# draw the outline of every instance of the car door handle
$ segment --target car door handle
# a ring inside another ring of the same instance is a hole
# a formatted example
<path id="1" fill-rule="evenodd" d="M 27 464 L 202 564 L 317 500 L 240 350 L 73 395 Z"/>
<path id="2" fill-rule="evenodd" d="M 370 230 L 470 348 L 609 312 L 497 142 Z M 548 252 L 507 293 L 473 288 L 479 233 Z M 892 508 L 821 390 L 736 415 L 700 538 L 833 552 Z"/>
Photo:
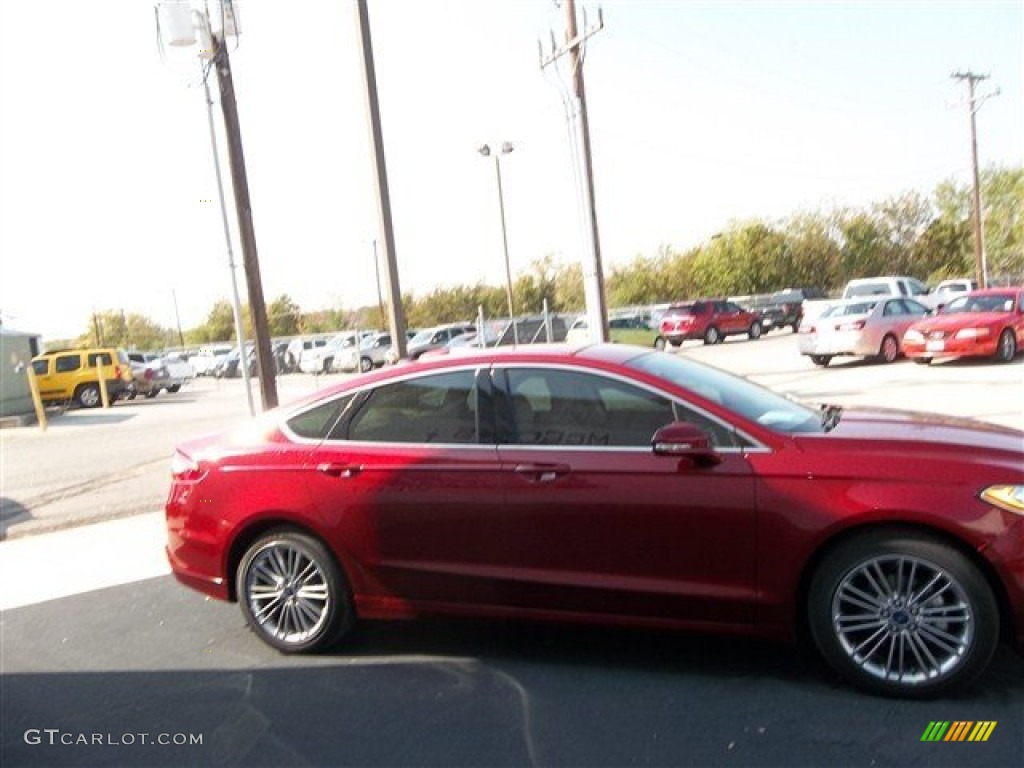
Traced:
<path id="1" fill-rule="evenodd" d="M 334 463 L 329 462 L 316 465 L 316 470 L 320 473 L 335 477 L 345 478 L 349 478 L 363 470 L 361 465 L 342 463 Z"/>
<path id="2" fill-rule="evenodd" d="M 514 471 L 518 474 L 525 476 L 531 481 L 541 483 L 547 483 L 556 480 L 557 478 L 570 472 L 570 466 L 563 464 L 535 464 L 527 463 L 516 465 Z"/>

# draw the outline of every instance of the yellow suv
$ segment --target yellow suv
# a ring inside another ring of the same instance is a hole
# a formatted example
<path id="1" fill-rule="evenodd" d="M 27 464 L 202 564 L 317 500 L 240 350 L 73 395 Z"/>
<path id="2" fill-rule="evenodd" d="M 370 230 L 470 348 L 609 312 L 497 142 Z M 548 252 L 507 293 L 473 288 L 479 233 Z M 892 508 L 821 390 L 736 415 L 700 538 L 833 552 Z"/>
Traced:
<path id="1" fill-rule="evenodd" d="M 124 350 L 110 347 L 50 351 L 33 358 L 32 364 L 44 403 L 63 402 L 73 400 L 83 407 L 90 408 L 100 405 L 102 401 L 98 381 L 101 372 L 106 385 L 110 402 L 128 396 L 132 390 L 133 382 L 131 363 Z"/>

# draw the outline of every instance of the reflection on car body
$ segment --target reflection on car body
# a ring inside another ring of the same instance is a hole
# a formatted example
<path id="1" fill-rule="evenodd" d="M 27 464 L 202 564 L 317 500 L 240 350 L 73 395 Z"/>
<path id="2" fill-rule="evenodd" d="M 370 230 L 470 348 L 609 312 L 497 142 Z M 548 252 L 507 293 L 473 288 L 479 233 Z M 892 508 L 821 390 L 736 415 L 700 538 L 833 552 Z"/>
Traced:
<path id="1" fill-rule="evenodd" d="M 323 649 L 340 640 L 357 620 L 446 615 L 557 620 L 751 634 L 791 642 L 807 628 L 819 653 L 842 675 L 871 691 L 912 696 L 937 694 L 965 685 L 984 671 L 1001 637 L 1024 637 L 1024 486 L 1020 485 L 1024 432 L 968 420 L 874 409 L 810 408 L 739 378 L 681 357 L 623 344 L 472 350 L 368 373 L 270 413 L 236 431 L 185 443 L 176 450 L 167 506 L 168 556 L 177 579 L 216 598 L 236 600 L 259 638 L 286 653 Z"/>

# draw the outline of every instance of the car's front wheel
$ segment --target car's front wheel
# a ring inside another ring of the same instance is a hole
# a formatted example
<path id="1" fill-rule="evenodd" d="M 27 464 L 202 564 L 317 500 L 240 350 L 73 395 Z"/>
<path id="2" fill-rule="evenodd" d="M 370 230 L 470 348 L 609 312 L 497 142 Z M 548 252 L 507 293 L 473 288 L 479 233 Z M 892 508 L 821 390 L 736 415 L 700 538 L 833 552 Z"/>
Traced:
<path id="1" fill-rule="evenodd" d="M 713 345 L 717 343 L 722 339 L 719 331 L 716 327 L 712 325 L 707 328 L 704 334 L 703 340 L 706 345 Z"/>
<path id="2" fill-rule="evenodd" d="M 995 357 L 998 362 L 1007 363 L 1012 361 L 1016 355 L 1017 351 L 1016 339 L 1013 329 L 1006 328 L 1000 335 Z"/>
<path id="3" fill-rule="evenodd" d="M 653 345 L 655 349 L 661 351 L 665 350 L 666 346 L 666 341 L 664 337 L 659 336 L 654 339 Z"/>
<path id="4" fill-rule="evenodd" d="M 364 373 L 368 372 L 372 370 L 374 366 L 372 360 L 368 357 L 360 357 L 359 366 L 359 370 Z"/>
<path id="5" fill-rule="evenodd" d="M 878 359 L 881 362 L 888 364 L 895 362 L 899 355 L 899 344 L 895 336 L 888 334 L 883 339 L 880 348 Z"/>
<path id="6" fill-rule="evenodd" d="M 937 538 L 911 531 L 879 531 L 851 537 L 828 554 L 813 576 L 808 596 L 807 615 L 812 637 L 822 656 L 838 673 L 856 685 L 878 693 L 910 697 L 932 696 L 968 684 L 984 671 L 996 649 L 999 633 L 999 613 L 993 591 L 981 572 L 966 556 Z"/>
<path id="7" fill-rule="evenodd" d="M 250 627 L 265 642 L 287 654 L 322 650 L 337 642 L 353 623 L 354 611 L 348 583 L 332 555 L 319 540 L 294 530 L 280 529 L 264 535 L 251 545 L 240 562 L 236 576 L 236 587 L 243 614 Z"/>
<path id="8" fill-rule="evenodd" d="M 755 340 L 759 338 L 762 334 L 762 327 L 760 322 L 754 320 L 751 324 L 748 330 L 748 338 L 751 340 Z"/>

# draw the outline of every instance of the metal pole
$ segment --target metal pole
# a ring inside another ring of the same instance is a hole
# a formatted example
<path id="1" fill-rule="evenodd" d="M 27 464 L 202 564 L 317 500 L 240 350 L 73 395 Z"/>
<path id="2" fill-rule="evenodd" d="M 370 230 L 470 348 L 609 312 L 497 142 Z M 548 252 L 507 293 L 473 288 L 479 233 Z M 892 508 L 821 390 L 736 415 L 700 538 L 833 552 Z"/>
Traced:
<path id="1" fill-rule="evenodd" d="M 984 250 L 984 240 L 982 220 L 980 184 L 976 127 L 975 78 L 968 78 L 972 161 L 973 197 L 973 217 L 975 248 L 976 277 L 979 288 L 983 289 L 987 287 L 988 281 L 987 267 Z"/>
<path id="2" fill-rule="evenodd" d="M 373 250 L 377 291 L 381 328 L 388 324 L 385 315 L 384 303 L 382 294 L 380 270 L 380 262 L 378 252 L 376 239 L 373 240 Z"/>
<path id="3" fill-rule="evenodd" d="M 588 317 L 592 341 L 606 343 L 609 339 L 599 234 L 596 213 L 590 138 L 582 64 L 580 53 L 580 43 L 575 43 L 570 50 L 570 59 L 573 78 L 580 146 L 583 158 L 582 180 L 585 223 L 584 232 L 585 241 L 584 282 Z M 575 7 L 575 0 L 566 0 L 567 40 L 576 41 L 578 34 Z"/>
<path id="4" fill-rule="evenodd" d="M 401 360 L 407 355 L 406 324 L 401 297 L 389 195 L 375 72 L 370 25 L 366 0 L 357 0 L 355 7 L 360 34 L 359 43 L 365 83 L 366 111 L 369 130 L 373 147 L 373 165 L 377 184 L 378 224 L 387 263 L 387 289 L 389 300 L 390 319 L 389 328 L 392 339 L 392 346 Z"/>
<path id="5" fill-rule="evenodd" d="M 180 345 L 183 352 L 185 347 L 183 337 L 177 300 L 176 297 L 176 291 L 172 288 L 172 297 L 174 306 Z"/>
<path id="6" fill-rule="evenodd" d="M 260 272 L 239 120 L 227 45 L 222 39 L 214 38 L 216 52 L 214 63 L 218 76 L 235 200 L 243 259 L 247 283 L 250 313 L 253 321 L 263 409 L 267 410 L 278 406 L 276 378 Z M 241 347 L 240 364 L 245 364 L 245 348 Z"/>
<path id="7" fill-rule="evenodd" d="M 215 174 L 226 246 L 232 294 L 233 318 L 240 351 L 240 367 L 250 415 L 255 416 L 255 407 L 252 394 L 250 376 L 245 355 L 246 338 L 245 338 L 231 236 L 221 173 L 213 113 L 213 104 L 208 81 L 204 73 L 203 81 Z"/>
<path id="8" fill-rule="evenodd" d="M 513 303 L 513 288 L 507 237 L 505 212 L 503 200 L 503 189 L 500 165 L 500 151 L 495 151 L 494 156 L 501 221 L 506 278 L 506 287 L 509 316 L 512 324 L 514 346 L 518 346 L 518 332 Z"/>

